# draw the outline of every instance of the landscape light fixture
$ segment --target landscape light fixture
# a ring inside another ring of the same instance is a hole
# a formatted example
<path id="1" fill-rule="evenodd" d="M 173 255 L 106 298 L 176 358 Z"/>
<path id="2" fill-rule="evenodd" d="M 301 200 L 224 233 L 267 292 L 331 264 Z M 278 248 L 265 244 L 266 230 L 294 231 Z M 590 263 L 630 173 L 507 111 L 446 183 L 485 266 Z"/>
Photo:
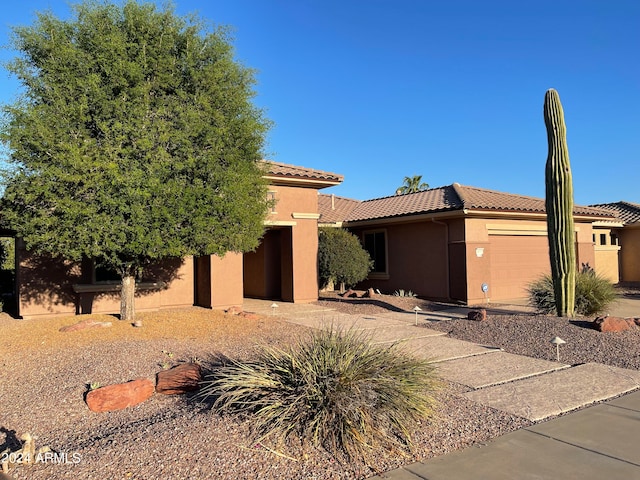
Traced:
<path id="1" fill-rule="evenodd" d="M 414 310 L 415 314 L 415 324 L 417 327 L 418 323 L 418 312 L 423 310 L 418 306 L 415 306 L 413 310 Z"/>
<path id="2" fill-rule="evenodd" d="M 550 344 L 551 343 L 556 345 L 557 361 L 559 362 L 560 361 L 559 356 L 559 346 L 566 343 L 564 340 L 557 336 L 556 336 L 550 340 Z"/>
<path id="3" fill-rule="evenodd" d="M 272 311 L 272 315 L 275 315 L 275 312 L 278 307 L 279 306 L 275 303 L 272 303 L 271 307 Z"/>

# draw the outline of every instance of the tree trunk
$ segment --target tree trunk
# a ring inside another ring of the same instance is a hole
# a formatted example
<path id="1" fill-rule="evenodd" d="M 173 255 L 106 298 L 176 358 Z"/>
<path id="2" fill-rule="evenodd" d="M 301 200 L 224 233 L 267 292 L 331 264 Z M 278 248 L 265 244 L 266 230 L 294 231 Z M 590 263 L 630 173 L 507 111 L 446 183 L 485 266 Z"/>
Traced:
<path id="1" fill-rule="evenodd" d="M 132 322 L 135 322 L 135 283 L 136 275 L 129 272 L 122 276 L 121 296 L 120 315 L 120 320 Z"/>

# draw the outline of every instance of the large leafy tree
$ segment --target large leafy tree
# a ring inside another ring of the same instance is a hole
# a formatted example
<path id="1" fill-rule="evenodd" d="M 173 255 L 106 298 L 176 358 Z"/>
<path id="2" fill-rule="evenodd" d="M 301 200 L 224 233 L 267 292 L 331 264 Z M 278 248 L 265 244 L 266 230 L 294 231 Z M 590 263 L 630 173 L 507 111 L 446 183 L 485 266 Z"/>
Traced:
<path id="1" fill-rule="evenodd" d="M 404 194 L 420 192 L 429 188 L 429 184 L 422 182 L 422 175 L 415 175 L 410 177 L 406 176 L 403 181 L 403 185 L 399 187 L 396 191 L 396 195 L 400 195 Z"/>
<path id="2" fill-rule="evenodd" d="M 227 30 L 208 27 L 199 17 L 178 17 L 170 6 L 160 10 L 154 4 L 129 1 L 121 5 L 91 2 L 74 5 L 71 20 L 62 20 L 49 13 L 40 13 L 32 25 L 13 29 L 13 45 L 20 54 L 6 66 L 22 83 L 22 96 L 14 104 L 4 106 L 5 119 L 0 134 L 12 167 L 4 179 L 3 216 L 32 252 L 76 261 L 87 257 L 118 271 L 122 279 L 121 319 L 134 320 L 135 280 L 145 265 L 158 259 L 252 250 L 258 245 L 268 204 L 260 158 L 269 123 L 252 103 L 254 72 L 235 61 Z"/>

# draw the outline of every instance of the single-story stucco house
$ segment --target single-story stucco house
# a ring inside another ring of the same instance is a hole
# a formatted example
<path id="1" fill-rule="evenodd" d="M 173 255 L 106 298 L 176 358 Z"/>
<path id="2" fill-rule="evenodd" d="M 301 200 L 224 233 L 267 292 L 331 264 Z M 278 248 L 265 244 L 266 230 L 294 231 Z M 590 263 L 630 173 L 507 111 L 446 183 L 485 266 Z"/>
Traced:
<path id="1" fill-rule="evenodd" d="M 148 268 L 137 287 L 136 308 L 140 311 L 196 305 L 211 308 L 225 308 L 242 305 L 244 297 L 275 299 L 291 302 L 312 302 L 318 299 L 317 251 L 319 226 L 346 227 L 357 235 L 374 260 L 375 268 L 359 287 L 374 287 L 387 294 L 400 289 L 411 290 L 421 296 L 470 304 L 525 298 L 528 283 L 549 271 L 546 216 L 543 199 L 454 184 L 411 194 L 392 196 L 363 201 L 318 193 L 324 188 L 341 184 L 343 176 L 328 172 L 268 161 L 269 194 L 277 202 L 265 220 L 265 231 L 261 244 L 255 252 L 168 260 Z M 119 309 L 119 281 L 94 266 L 91 260 L 75 263 L 31 256 L 18 238 L 16 244 L 16 314 L 24 318 L 83 313 L 117 313 Z M 612 281 L 640 282 L 640 205 L 625 202 L 574 208 L 576 248 L 578 265 L 587 264 Z"/>
<path id="2" fill-rule="evenodd" d="M 275 207 L 267 215 L 262 243 L 256 251 L 244 254 L 229 252 L 224 257 L 210 256 L 169 260 L 151 266 L 144 271 L 144 279 L 137 285 L 136 306 L 138 311 L 198 305 L 211 308 L 224 308 L 243 305 L 243 297 L 274 298 L 290 302 L 310 302 L 318 299 L 317 251 L 318 239 L 318 190 L 340 184 L 343 179 L 341 175 L 302 167 L 267 161 L 269 168 L 265 177 L 270 181 L 269 196 L 276 200 Z M 96 269 L 90 259 L 78 263 L 61 261 L 32 256 L 24 247 L 24 243 L 16 239 L 16 290 L 17 315 L 26 318 L 65 314 L 98 313 L 117 313 L 119 309 L 119 282 L 107 273 Z"/>
<path id="3" fill-rule="evenodd" d="M 319 198 L 320 225 L 345 227 L 358 236 L 374 261 L 374 269 L 359 288 L 373 287 L 384 293 L 392 293 L 398 289 L 410 290 L 419 295 L 437 299 L 457 301 L 468 304 L 526 298 L 526 286 L 533 280 L 550 271 L 545 208 L 543 199 L 454 184 L 410 194 L 360 201 L 322 194 Z M 617 270 L 617 259 L 602 254 L 594 248 L 594 238 L 600 238 L 600 229 L 608 234 L 612 226 L 622 226 L 615 213 L 601 208 L 574 206 L 576 248 L 578 265 L 586 264 L 604 271 L 614 268 L 608 264 L 614 262 Z"/>

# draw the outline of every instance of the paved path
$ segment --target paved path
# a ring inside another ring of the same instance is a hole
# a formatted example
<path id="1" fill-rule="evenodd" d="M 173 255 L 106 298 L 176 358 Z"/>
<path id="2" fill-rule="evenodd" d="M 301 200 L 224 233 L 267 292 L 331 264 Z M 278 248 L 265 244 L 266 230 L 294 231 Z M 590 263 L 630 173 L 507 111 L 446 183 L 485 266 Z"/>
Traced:
<path id="1" fill-rule="evenodd" d="M 436 362 L 441 378 L 470 387 L 470 391 L 460 394 L 473 401 L 537 422 L 639 389 L 640 385 L 640 371 L 595 364 L 572 366 L 507 353 L 496 347 L 457 340 L 429 328 L 430 321 L 446 318 L 466 318 L 467 309 L 459 307 L 432 312 L 411 313 L 391 312 L 374 315 L 348 315 L 315 305 L 279 303 L 273 308 L 273 302 L 245 299 L 244 308 L 248 311 L 277 316 L 290 322 L 315 328 L 355 329 L 364 331 L 375 343 L 386 344 L 399 343 L 400 347 L 414 354 Z M 640 391 L 632 394 L 500 437 L 481 448 L 475 447 L 404 467 L 373 479 L 389 478 L 395 480 L 520 479 L 640 479 L 640 448 L 636 447 L 640 434 Z M 624 303 L 625 313 L 640 306 Z"/>

